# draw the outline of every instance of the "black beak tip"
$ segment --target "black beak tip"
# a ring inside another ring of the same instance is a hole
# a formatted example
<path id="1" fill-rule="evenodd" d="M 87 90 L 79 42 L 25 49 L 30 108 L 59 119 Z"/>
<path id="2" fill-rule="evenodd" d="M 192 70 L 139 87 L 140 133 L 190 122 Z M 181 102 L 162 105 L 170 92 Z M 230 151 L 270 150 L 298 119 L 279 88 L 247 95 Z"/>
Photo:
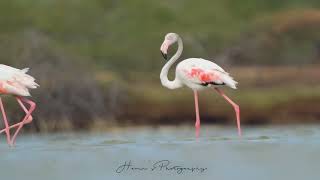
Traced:
<path id="1" fill-rule="evenodd" d="M 161 51 L 161 53 L 164 59 L 167 60 L 167 54 L 166 54 Z"/>

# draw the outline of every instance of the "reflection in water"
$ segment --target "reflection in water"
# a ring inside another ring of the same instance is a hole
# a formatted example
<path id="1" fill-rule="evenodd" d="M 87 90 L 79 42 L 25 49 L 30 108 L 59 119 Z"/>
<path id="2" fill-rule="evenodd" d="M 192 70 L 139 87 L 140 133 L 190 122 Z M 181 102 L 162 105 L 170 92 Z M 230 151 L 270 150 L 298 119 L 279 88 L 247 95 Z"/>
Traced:
<path id="1" fill-rule="evenodd" d="M 201 137 L 195 139 L 193 127 L 164 127 L 155 129 L 149 128 L 130 128 L 115 130 L 107 133 L 93 134 L 58 134 L 43 136 L 38 135 L 20 136 L 16 148 L 10 148 L 6 145 L 5 140 L 1 138 L 0 151 L 0 169 L 1 179 L 31 179 L 35 180 L 50 179 L 75 179 L 79 180 L 90 179 L 175 179 L 239 179 L 282 179 L 318 179 L 320 175 L 318 168 L 320 164 L 320 126 L 305 126 L 249 128 L 244 128 L 243 137 L 238 137 L 234 128 L 211 126 L 202 126 Z M 137 169 L 124 171 L 118 174 L 115 170 L 126 162 L 130 162 Z M 171 162 L 159 164 L 164 167 L 157 166 L 161 171 L 150 171 L 156 162 Z M 198 168 L 207 168 L 201 174 Z M 177 170 L 183 172 L 178 175 Z"/>

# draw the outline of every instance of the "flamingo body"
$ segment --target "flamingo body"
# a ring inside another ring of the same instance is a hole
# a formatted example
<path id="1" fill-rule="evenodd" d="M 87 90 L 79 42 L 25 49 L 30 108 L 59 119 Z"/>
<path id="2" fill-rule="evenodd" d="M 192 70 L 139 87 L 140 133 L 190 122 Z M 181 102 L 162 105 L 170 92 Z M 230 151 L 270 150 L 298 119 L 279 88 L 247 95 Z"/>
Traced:
<path id="1" fill-rule="evenodd" d="M 176 76 L 181 82 L 181 83 L 194 90 L 201 90 L 210 87 L 217 87 L 225 85 L 230 87 L 236 90 L 236 86 L 237 82 L 233 80 L 233 79 L 226 71 L 216 64 L 208 60 L 207 60 L 200 58 L 190 58 L 185 60 L 184 60 L 179 63 L 176 68 Z"/>

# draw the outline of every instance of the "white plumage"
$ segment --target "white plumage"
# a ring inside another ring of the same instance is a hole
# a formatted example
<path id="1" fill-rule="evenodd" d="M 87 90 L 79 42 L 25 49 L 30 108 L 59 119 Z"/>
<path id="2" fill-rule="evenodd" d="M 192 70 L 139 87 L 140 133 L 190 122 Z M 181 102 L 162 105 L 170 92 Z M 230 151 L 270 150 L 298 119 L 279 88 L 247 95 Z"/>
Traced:
<path id="1" fill-rule="evenodd" d="M 25 73 L 27 73 L 29 69 L 30 68 L 19 69 L 15 68 L 2 64 L 0 64 L 0 93 L 5 94 L 12 94 L 22 96 L 30 96 L 29 88 L 30 89 L 34 89 L 38 87 L 39 85 L 35 82 L 35 78 Z"/>
<path id="2" fill-rule="evenodd" d="M 208 60 L 207 60 L 200 58 L 190 58 L 180 62 L 177 66 L 176 70 L 176 74 L 179 80 L 184 84 L 193 89 L 197 90 L 207 88 L 205 87 L 218 86 L 225 85 L 230 87 L 231 88 L 236 89 L 236 86 L 237 82 L 233 80 L 233 79 L 226 71 L 216 64 Z M 209 84 L 207 86 L 203 86 L 204 82 Z M 195 73 L 193 77 L 192 73 Z"/>

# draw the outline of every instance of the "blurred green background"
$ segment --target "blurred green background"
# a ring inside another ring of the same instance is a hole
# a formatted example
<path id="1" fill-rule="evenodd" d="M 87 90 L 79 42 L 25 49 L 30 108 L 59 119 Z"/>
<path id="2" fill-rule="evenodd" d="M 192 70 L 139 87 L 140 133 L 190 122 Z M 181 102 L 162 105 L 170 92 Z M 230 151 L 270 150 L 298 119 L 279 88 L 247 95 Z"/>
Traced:
<path id="1" fill-rule="evenodd" d="M 44 132 L 78 130 L 96 131 L 121 126 L 175 124 L 194 124 L 194 108 L 192 91 L 187 88 L 172 91 L 161 86 L 159 75 L 161 69 L 165 62 L 162 58 L 159 49 L 165 34 L 169 32 L 176 32 L 183 38 L 185 48 L 181 59 L 191 57 L 200 57 L 211 60 L 219 64 L 240 83 L 237 91 L 226 89 L 226 93 L 240 105 L 243 124 L 249 125 L 299 123 L 316 123 L 320 121 L 320 0 L 270 0 L 266 1 L 256 0 L 237 1 L 233 0 L 205 0 L 201 1 L 187 0 L 43 0 L 1 0 L 0 5 L 0 62 L 18 68 L 31 67 L 30 74 L 35 76 L 41 87 L 32 91 L 33 98 L 39 106 L 34 114 L 36 120 L 25 129 L 32 131 Z M 234 125 L 235 121 L 233 110 L 226 102 L 213 91 L 207 90 L 200 94 L 200 111 L 203 123 L 210 123 Z M 22 114 L 13 98 L 6 98 L 5 102 L 9 107 L 9 115 L 13 123 Z M 169 54 L 174 53 L 174 47 Z"/>

